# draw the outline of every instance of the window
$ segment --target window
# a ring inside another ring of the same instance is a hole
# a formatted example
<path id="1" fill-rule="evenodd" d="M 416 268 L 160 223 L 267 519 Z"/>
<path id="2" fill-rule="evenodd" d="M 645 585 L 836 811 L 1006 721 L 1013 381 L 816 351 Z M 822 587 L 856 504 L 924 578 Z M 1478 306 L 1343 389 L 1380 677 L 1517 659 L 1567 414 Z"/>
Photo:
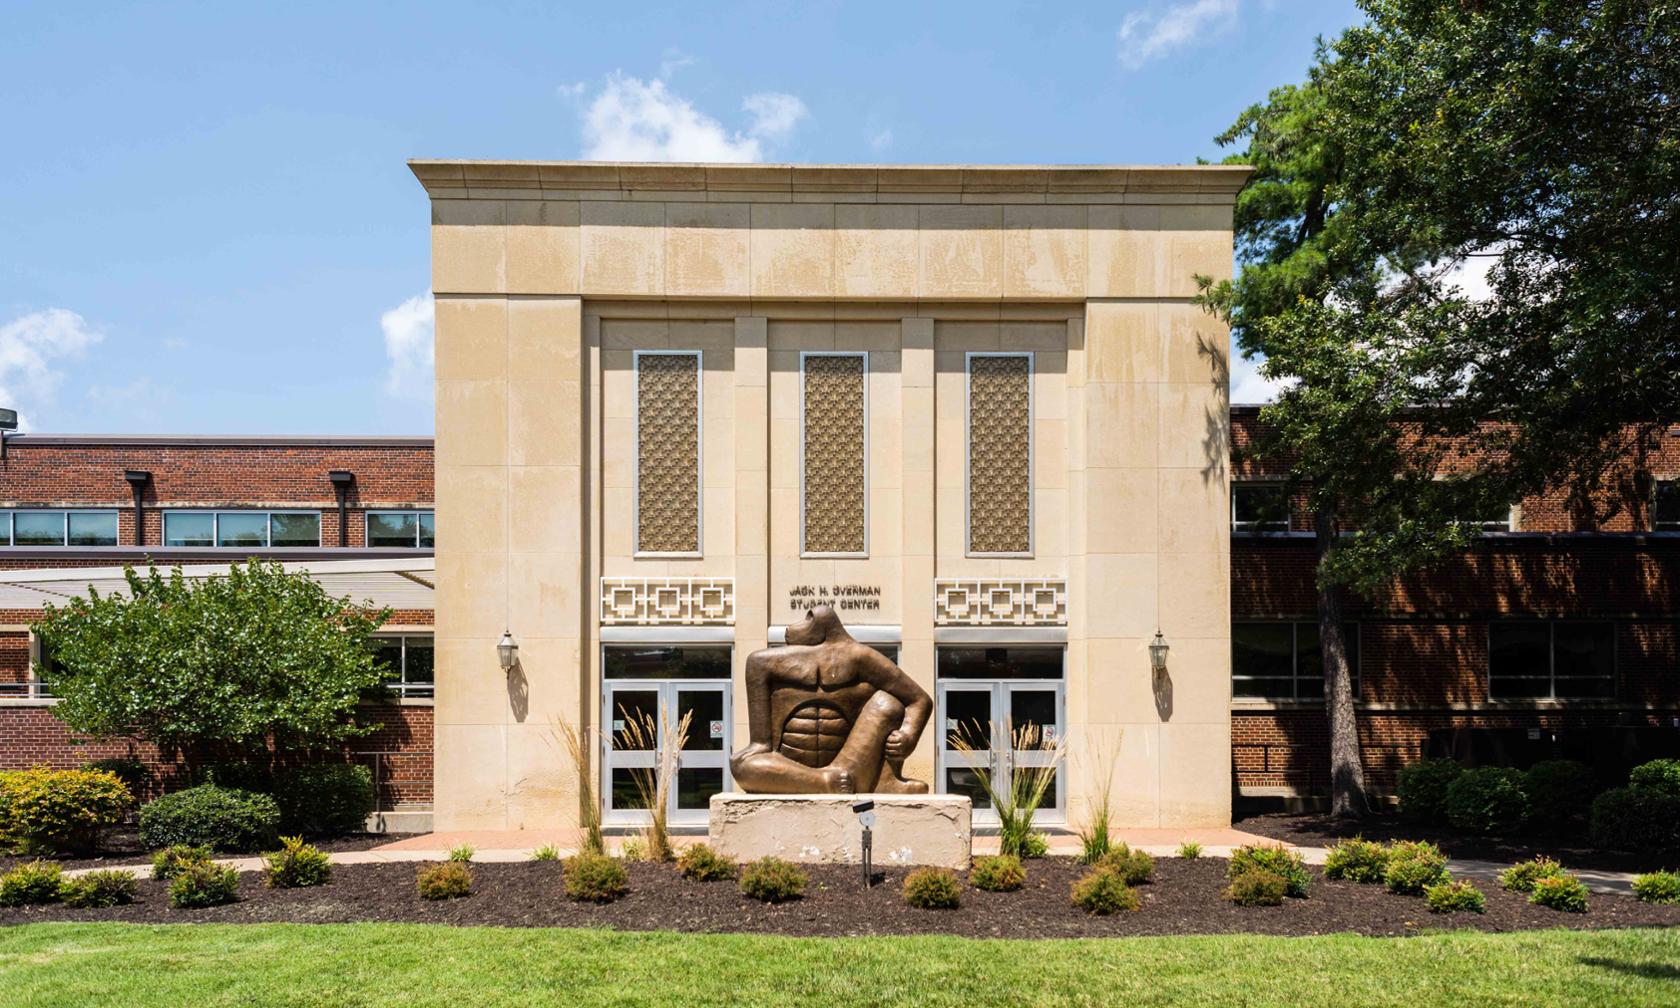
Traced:
<path id="1" fill-rule="evenodd" d="M 1458 519 L 1457 524 L 1467 526 L 1485 533 L 1513 531 L 1513 508 L 1509 505 L 1504 505 L 1482 512 L 1469 514 Z"/>
<path id="2" fill-rule="evenodd" d="M 1489 624 L 1489 695 L 1494 698 L 1575 698 L 1606 697 L 1614 695 L 1614 672 L 1615 626 L 1610 622 L 1553 620 L 1508 620 Z"/>
<path id="3" fill-rule="evenodd" d="M 1232 692 L 1235 697 L 1274 699 L 1322 699 L 1324 695 L 1324 675 L 1318 623 L 1314 622 L 1236 622 L 1232 628 Z M 1360 636 L 1358 623 L 1343 624 L 1353 696 L 1359 696 Z"/>
<path id="4" fill-rule="evenodd" d="M 1290 530 L 1291 518 L 1291 504 L 1284 484 L 1280 482 L 1239 482 L 1231 485 L 1233 531 L 1260 532 L 1286 532 Z"/>
<path id="5" fill-rule="evenodd" d="M 366 513 L 366 544 L 370 547 L 397 547 L 432 548 L 435 544 L 435 520 L 433 511 L 371 511 Z"/>
<path id="6" fill-rule="evenodd" d="M 15 510 L 0 512 L 0 544 L 19 546 L 115 546 L 118 542 L 116 510 Z"/>
<path id="7" fill-rule="evenodd" d="M 1653 528 L 1658 531 L 1680 531 L 1680 480 L 1674 479 L 1656 481 L 1654 491 L 1653 514 Z"/>
<path id="8" fill-rule="evenodd" d="M 374 644 L 377 658 L 388 666 L 386 683 L 388 689 L 402 697 L 432 697 L 434 682 L 434 646 L 432 636 L 376 637 Z"/>
<path id="9" fill-rule="evenodd" d="M 801 352 L 800 428 L 801 500 L 801 555 L 865 557 L 868 551 L 868 355 L 864 352 Z"/>
<path id="10" fill-rule="evenodd" d="M 262 548 L 275 547 L 320 547 L 320 513 L 311 511 L 271 512 L 263 511 L 231 511 L 215 512 L 180 511 L 164 513 L 164 538 L 166 546 Z"/>

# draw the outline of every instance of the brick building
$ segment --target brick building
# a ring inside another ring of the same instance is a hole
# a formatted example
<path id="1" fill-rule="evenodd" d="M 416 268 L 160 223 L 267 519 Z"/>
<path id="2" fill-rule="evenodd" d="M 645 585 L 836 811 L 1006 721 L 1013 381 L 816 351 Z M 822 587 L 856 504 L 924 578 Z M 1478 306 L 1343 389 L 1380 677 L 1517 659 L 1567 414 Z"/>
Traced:
<path id="1" fill-rule="evenodd" d="M 9 437 L 0 474 L 0 770 L 36 765 L 75 766 L 92 759 L 133 754 L 155 765 L 161 783 L 173 781 L 177 765 L 151 746 L 118 742 L 79 744 L 52 714 L 50 688 L 30 671 L 38 649 L 27 628 L 46 604 L 120 583 L 123 566 L 181 566 L 191 576 L 225 570 L 228 563 L 255 556 L 307 570 L 333 592 L 393 607 L 381 639 L 398 679 L 393 700 L 366 713 L 383 728 L 355 743 L 351 756 L 374 769 L 383 805 L 392 809 L 426 808 L 431 800 L 431 664 L 432 446 L 429 438 L 49 436 Z"/>
<path id="2" fill-rule="evenodd" d="M 380 774 L 382 803 L 391 810 L 426 809 L 431 801 L 432 745 L 430 561 L 432 549 L 433 453 L 430 438 L 63 437 L 32 435 L 10 438 L 0 480 L 0 770 L 35 765 L 74 766 L 93 758 L 134 753 L 157 764 L 166 779 L 173 765 L 150 747 L 119 742 L 79 745 L 51 714 L 51 691 L 31 677 L 29 623 L 40 615 L 40 603 L 117 581 L 122 565 L 153 562 L 202 573 L 253 555 L 307 568 L 336 592 L 400 604 L 386 630 L 401 697 L 368 713 L 385 726 L 352 750 Z M 1398 581 L 1376 599 L 1349 598 L 1346 617 L 1354 627 L 1360 727 L 1369 778 L 1379 792 L 1391 787 L 1395 768 L 1433 748 L 1473 755 L 1465 729 L 1503 729 L 1501 755 L 1552 751 L 1554 733 L 1600 726 L 1644 726 L 1680 744 L 1680 493 L 1679 430 L 1661 438 L 1650 458 L 1651 485 L 1603 530 L 1588 530 L 1553 497 L 1517 502 L 1504 525 L 1493 520 L 1471 550 L 1424 574 Z M 1233 797 L 1241 804 L 1322 795 L 1329 762 L 1316 661 L 1310 517 L 1269 497 L 1277 476 L 1239 455 L 1233 473 L 1231 559 Z M 1233 442 L 1249 443 L 1259 422 L 1256 406 L 1231 409 Z"/>

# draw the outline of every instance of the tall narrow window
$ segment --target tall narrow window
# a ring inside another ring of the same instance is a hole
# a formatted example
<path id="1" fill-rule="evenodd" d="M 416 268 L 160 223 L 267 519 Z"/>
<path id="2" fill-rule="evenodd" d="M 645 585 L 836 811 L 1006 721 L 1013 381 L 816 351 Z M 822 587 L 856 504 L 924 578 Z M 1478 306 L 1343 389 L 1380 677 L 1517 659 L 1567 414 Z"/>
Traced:
<path id="1" fill-rule="evenodd" d="M 641 554 L 698 555 L 701 551 L 701 353 L 697 351 L 639 351 L 635 353 L 637 436 L 636 494 L 636 551 Z"/>
<path id="2" fill-rule="evenodd" d="M 1032 353 L 968 353 L 967 410 L 966 409 L 968 553 L 978 555 L 1029 555 L 1032 551 Z"/>
<path id="3" fill-rule="evenodd" d="M 1654 489 L 1653 526 L 1656 531 L 1680 531 L 1680 479 L 1657 480 Z"/>
<path id="4" fill-rule="evenodd" d="M 801 463 L 802 553 L 809 555 L 862 556 L 867 554 L 868 441 L 867 436 L 867 355 L 863 353 L 812 353 L 801 354 Z"/>

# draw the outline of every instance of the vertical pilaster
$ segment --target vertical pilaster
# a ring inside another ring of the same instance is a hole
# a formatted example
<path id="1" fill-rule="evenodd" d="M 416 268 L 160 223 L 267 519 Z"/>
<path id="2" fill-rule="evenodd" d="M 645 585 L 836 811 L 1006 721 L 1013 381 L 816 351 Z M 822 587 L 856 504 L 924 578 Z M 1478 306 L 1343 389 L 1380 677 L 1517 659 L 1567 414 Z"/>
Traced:
<path id="1" fill-rule="evenodd" d="M 933 643 L 935 558 L 935 475 L 934 320 L 930 318 L 904 318 L 901 323 L 902 498 L 902 642 L 899 665 L 932 696 L 936 688 L 936 657 Z M 933 778 L 939 726 L 931 723 L 905 769 L 909 775 L 930 781 L 936 791 L 941 789 Z M 946 516 L 946 520 L 960 520 L 960 516 Z"/>
<path id="2" fill-rule="evenodd" d="M 747 737 L 747 704 L 744 686 L 744 669 L 747 655 L 766 646 L 770 607 L 768 592 L 769 543 L 768 380 L 768 325 L 765 316 L 742 316 L 735 319 L 735 496 L 736 508 L 734 702 L 735 739 L 741 744 Z"/>

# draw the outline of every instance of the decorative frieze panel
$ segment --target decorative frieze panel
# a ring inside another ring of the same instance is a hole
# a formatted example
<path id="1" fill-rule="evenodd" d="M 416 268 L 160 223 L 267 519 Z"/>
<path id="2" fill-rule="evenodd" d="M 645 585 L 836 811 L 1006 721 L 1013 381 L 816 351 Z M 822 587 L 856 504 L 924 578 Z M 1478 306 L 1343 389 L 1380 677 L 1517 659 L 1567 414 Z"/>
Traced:
<path id="1" fill-rule="evenodd" d="M 698 352 L 641 352 L 635 355 L 637 435 L 636 549 L 638 553 L 695 554 L 700 553 L 700 399 L 701 357 Z"/>
<path id="2" fill-rule="evenodd" d="M 973 354 L 968 356 L 967 455 L 968 553 L 1011 556 L 1032 553 L 1031 354 Z"/>
<path id="3" fill-rule="evenodd" d="M 935 623 L 942 626 L 1066 626 L 1068 613 L 1067 585 L 1065 579 L 935 579 Z"/>
<path id="4" fill-rule="evenodd" d="M 802 356 L 801 418 L 802 436 L 802 554 L 859 555 L 867 553 L 867 357 L 861 353 L 833 354 L 808 353 Z"/>
<path id="5" fill-rule="evenodd" d="M 678 625 L 733 625 L 735 620 L 735 592 L 733 578 L 651 578 L 605 577 L 601 579 L 600 602 L 600 624 L 604 626 L 632 625 L 643 626 Z"/>

